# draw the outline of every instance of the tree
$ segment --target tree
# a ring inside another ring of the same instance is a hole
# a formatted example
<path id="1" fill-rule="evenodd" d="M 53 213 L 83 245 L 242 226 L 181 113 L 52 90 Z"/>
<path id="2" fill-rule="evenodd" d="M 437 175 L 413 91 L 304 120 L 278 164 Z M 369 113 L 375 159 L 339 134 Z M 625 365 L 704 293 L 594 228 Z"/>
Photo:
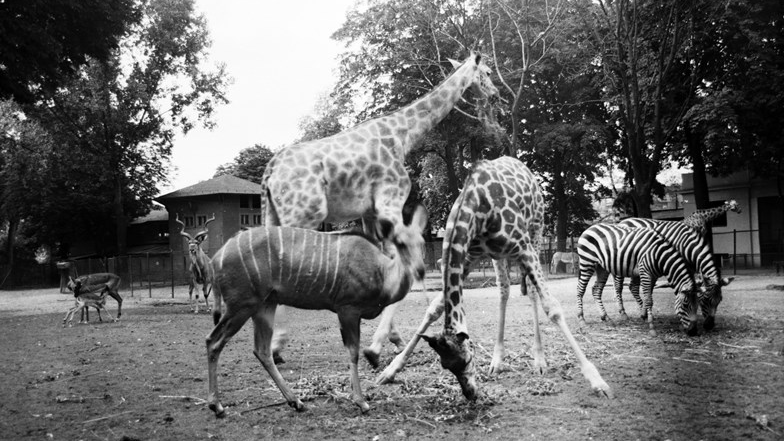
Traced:
<path id="1" fill-rule="evenodd" d="M 116 48 L 130 25 L 137 22 L 140 18 L 139 5 L 132 0 L 69 0 L 53 2 L 42 0 L 7 0 L 0 3 L 0 98 L 13 98 L 20 103 L 31 103 L 44 91 L 50 91 L 59 86 L 90 59 L 106 60 Z"/>
<path id="2" fill-rule="evenodd" d="M 231 175 L 257 183 L 261 183 L 262 176 L 267 165 L 274 154 L 270 149 L 260 143 L 255 145 L 241 150 L 232 163 L 225 164 L 218 167 L 215 173 L 214 177 L 225 175 Z"/>
<path id="3" fill-rule="evenodd" d="M 665 150 L 680 125 L 694 91 L 696 79 L 687 65 L 682 64 L 688 26 L 692 17 L 691 12 L 697 5 L 670 0 L 664 2 L 625 0 L 599 0 L 591 19 L 584 15 L 593 28 L 592 41 L 601 57 L 601 61 L 606 73 L 603 86 L 610 92 L 606 97 L 620 125 L 621 138 L 628 160 L 627 178 L 633 182 L 631 193 L 640 216 L 650 217 L 651 193 L 658 185 L 656 177 L 667 154 Z M 683 87 L 684 73 L 688 84 Z"/>
<path id="4" fill-rule="evenodd" d="M 118 49 L 104 61 L 91 58 L 72 80 L 35 105 L 34 114 L 56 138 L 58 165 L 68 173 L 59 175 L 63 179 L 95 180 L 95 184 L 75 183 L 76 188 L 92 187 L 82 193 L 84 209 L 105 221 L 96 232 L 105 232 L 114 238 L 114 252 L 125 252 L 125 233 L 128 220 L 148 212 L 152 199 L 157 193 L 157 184 L 165 180 L 174 137 L 177 131 L 186 132 L 199 122 L 210 128 L 212 114 L 216 105 L 227 102 L 224 95 L 226 80 L 223 65 L 208 71 L 203 64 L 210 44 L 204 18 L 195 14 L 192 1 L 154 0 L 144 4 L 145 19 L 133 27 Z M 55 189 L 68 187 L 62 182 L 51 182 Z M 107 226 L 113 226 L 113 235 L 107 230 Z"/>
<path id="5" fill-rule="evenodd" d="M 695 197 L 698 208 L 707 208 L 709 200 L 706 174 L 725 175 L 747 167 L 755 176 L 774 177 L 781 183 L 784 178 L 784 146 L 782 142 L 784 131 L 784 67 L 781 62 L 784 57 L 784 34 L 780 22 L 783 12 L 781 2 L 769 0 L 761 2 L 732 1 L 716 5 L 709 2 L 693 13 L 699 14 L 690 33 L 690 64 L 699 67 L 697 74 L 700 78 L 693 103 L 686 114 L 678 150 L 674 150 L 674 157 L 682 164 L 691 164 L 694 172 Z"/>

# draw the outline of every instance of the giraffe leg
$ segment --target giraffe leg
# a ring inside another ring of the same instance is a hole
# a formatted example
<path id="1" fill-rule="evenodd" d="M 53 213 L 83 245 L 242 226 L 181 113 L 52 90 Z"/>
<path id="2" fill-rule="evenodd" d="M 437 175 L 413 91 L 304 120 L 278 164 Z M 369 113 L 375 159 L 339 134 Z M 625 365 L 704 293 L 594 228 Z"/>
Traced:
<path id="1" fill-rule="evenodd" d="M 362 392 L 358 372 L 359 339 L 360 327 L 360 316 L 358 312 L 352 308 L 338 312 L 338 316 L 341 334 L 344 345 L 349 350 L 350 381 L 352 390 L 351 397 L 352 401 L 359 407 L 362 413 L 366 413 L 369 409 L 369 406 L 365 400 Z"/>
<path id="2" fill-rule="evenodd" d="M 225 416 L 225 411 L 219 400 L 219 393 L 217 379 L 218 360 L 225 345 L 233 335 L 237 333 L 252 314 L 251 309 L 244 309 L 236 311 L 227 308 L 226 312 L 217 323 L 209 335 L 206 340 L 206 344 L 208 364 L 208 377 L 209 391 L 207 400 L 209 404 L 209 408 L 215 413 L 216 417 L 221 418 Z"/>
<path id="3" fill-rule="evenodd" d="M 400 340 L 399 334 L 394 329 L 393 321 L 394 315 L 400 302 L 396 302 L 386 307 L 382 312 L 378 326 L 373 336 L 371 345 L 363 350 L 363 355 L 374 369 L 379 366 L 380 355 L 384 342 L 388 337 L 391 342 L 393 339 L 393 331 L 398 340 Z"/>
<path id="4" fill-rule="evenodd" d="M 541 338 L 539 318 L 539 306 L 538 297 L 534 289 L 534 295 L 530 296 L 528 295 L 532 290 L 528 290 L 529 278 L 527 274 L 521 282 L 521 292 L 523 296 L 528 296 L 532 303 L 533 318 L 534 338 L 532 350 L 534 359 L 533 365 L 534 371 L 544 375 L 547 365 L 543 349 Z"/>
<path id="5" fill-rule="evenodd" d="M 430 303 L 423 319 L 416 331 L 405 347 L 382 372 L 375 380 L 375 384 L 384 384 L 394 382 L 395 375 L 403 369 L 407 360 L 415 348 L 424 332 L 428 329 L 430 325 L 438 319 L 443 314 L 444 308 L 444 301 L 443 296 L 436 296 Z"/>
<path id="6" fill-rule="evenodd" d="M 492 358 L 488 373 L 492 375 L 501 373 L 503 360 L 505 354 L 504 337 L 506 310 L 510 290 L 509 269 L 508 261 L 504 259 L 498 260 L 492 260 L 496 274 L 497 284 L 500 290 L 499 315 L 497 330 L 497 335 Z"/>
<path id="7" fill-rule="evenodd" d="M 623 287 L 623 282 L 624 278 L 621 276 L 614 276 L 613 280 L 617 304 L 618 304 L 620 319 L 622 321 L 628 321 L 628 316 L 625 311 L 623 303 L 622 295 Z"/>
<path id="8" fill-rule="evenodd" d="M 270 342 L 273 334 L 273 329 L 275 318 L 276 305 L 264 304 L 253 317 L 255 331 L 254 335 L 255 345 L 254 354 L 261 363 L 280 390 L 290 406 L 298 411 L 302 411 L 305 409 L 304 405 L 290 388 L 278 370 L 272 355 Z"/>
<path id="9" fill-rule="evenodd" d="M 551 295 L 545 285 L 541 268 L 538 263 L 537 257 L 530 251 L 527 258 L 524 258 L 521 262 L 527 269 L 530 275 L 532 284 L 536 291 L 535 295 L 539 294 L 539 299 L 545 312 L 553 323 L 557 324 L 575 353 L 584 376 L 589 382 L 592 388 L 595 392 L 611 399 L 613 395 L 609 386 L 603 379 L 593 363 L 588 360 L 581 348 L 569 329 L 564 317 L 562 307 L 556 298 Z"/>

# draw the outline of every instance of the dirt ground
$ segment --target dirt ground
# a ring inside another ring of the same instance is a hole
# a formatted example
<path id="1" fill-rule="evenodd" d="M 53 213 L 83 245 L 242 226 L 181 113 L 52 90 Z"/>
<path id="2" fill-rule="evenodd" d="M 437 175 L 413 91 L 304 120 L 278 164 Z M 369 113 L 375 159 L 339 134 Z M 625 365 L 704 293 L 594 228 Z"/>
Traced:
<path id="1" fill-rule="evenodd" d="M 481 397 L 473 404 L 465 401 L 452 374 L 442 369 L 434 352 L 422 344 L 393 385 L 374 386 L 376 372 L 363 360 L 359 372 L 371 411 L 363 416 L 349 400 L 347 351 L 341 346 L 336 316 L 328 312 L 298 311 L 289 315 L 290 344 L 281 371 L 308 407 L 302 414 L 290 409 L 252 353 L 252 325 L 248 323 L 223 351 L 218 376 L 227 417 L 217 420 L 202 401 L 207 395 L 205 337 L 212 328 L 210 314 L 192 314 L 184 287 L 178 287 L 174 300 L 164 293 L 151 298 L 120 292 L 125 298 L 122 321 L 99 323 L 93 312 L 91 324 L 62 328 L 61 321 L 73 298 L 56 290 L 0 292 L 0 369 L 3 385 L 0 389 L 0 439 L 105 440 L 179 440 L 322 439 L 393 440 L 413 439 L 652 440 L 784 440 L 784 291 L 772 288 L 784 285 L 784 276 L 739 275 L 725 291 L 714 331 L 689 338 L 680 332 L 672 307 L 672 292 L 664 289 L 654 291 L 658 335 L 652 338 L 639 318 L 616 324 L 600 323 L 593 299 L 586 298 L 587 329 L 577 333 L 575 314 L 576 278 L 551 279 L 547 286 L 560 301 L 577 340 L 614 391 L 613 400 L 593 395 L 560 331 L 540 314 L 548 368 L 544 376 L 532 373 L 529 350 L 532 334 L 530 301 L 515 290 L 508 307 L 506 371 L 494 378 L 480 374 Z M 481 369 L 488 367 L 496 330 L 498 300 L 496 288 L 466 290 L 469 328 Z M 411 336 L 434 292 L 412 292 L 400 307 L 396 322 L 406 338 Z M 363 343 L 368 343 L 378 320 L 363 323 Z M 603 296 L 612 318 L 616 316 L 610 287 Z M 625 295 L 627 310 L 637 312 L 633 299 Z M 389 345 L 381 361 L 384 366 L 393 356 Z M 109 298 L 109 311 L 116 314 L 116 303 Z M 431 331 L 440 331 L 442 320 Z"/>

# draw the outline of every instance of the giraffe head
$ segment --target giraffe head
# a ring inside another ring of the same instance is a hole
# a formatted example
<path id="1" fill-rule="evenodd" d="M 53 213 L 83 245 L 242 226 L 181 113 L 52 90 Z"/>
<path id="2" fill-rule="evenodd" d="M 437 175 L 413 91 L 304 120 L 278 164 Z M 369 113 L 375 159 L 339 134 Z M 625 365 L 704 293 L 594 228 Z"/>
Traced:
<path id="1" fill-rule="evenodd" d="M 715 325 L 715 317 L 718 305 L 722 302 L 722 287 L 727 285 L 734 280 L 734 276 L 729 278 L 719 278 L 716 280 L 704 280 L 704 292 L 700 293 L 699 300 L 700 308 L 705 319 L 703 326 L 706 331 L 709 331 L 713 329 Z"/>
<path id="2" fill-rule="evenodd" d="M 473 360 L 473 355 L 474 351 L 469 338 L 466 333 L 461 332 L 456 334 L 449 333 L 445 333 L 434 336 L 420 335 L 440 356 L 442 367 L 452 372 L 456 377 L 461 387 L 463 395 L 469 400 L 475 400 L 477 396 L 477 388 L 475 376 L 475 366 Z"/>
<path id="3" fill-rule="evenodd" d="M 460 63 L 454 60 L 448 59 L 455 69 L 461 69 L 459 68 L 469 69 L 468 77 L 469 79 L 469 86 L 476 97 L 481 100 L 489 102 L 497 98 L 500 93 L 493 83 L 490 76 L 492 72 L 490 68 L 485 62 L 481 54 L 472 52 L 467 59 Z"/>
<path id="4" fill-rule="evenodd" d="M 732 200 L 727 201 L 726 200 L 724 204 L 727 210 L 728 211 L 732 211 L 737 213 L 741 213 L 742 211 L 739 205 L 736 200 L 732 199 Z"/>

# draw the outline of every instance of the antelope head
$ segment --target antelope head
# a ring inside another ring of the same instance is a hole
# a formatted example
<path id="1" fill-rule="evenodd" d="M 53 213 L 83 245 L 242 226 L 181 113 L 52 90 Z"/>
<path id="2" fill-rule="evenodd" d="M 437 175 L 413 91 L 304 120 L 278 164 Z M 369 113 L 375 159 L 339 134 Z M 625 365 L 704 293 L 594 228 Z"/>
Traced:
<path id="1" fill-rule="evenodd" d="M 208 219 L 203 226 L 203 230 L 197 233 L 194 237 L 185 232 L 185 224 L 178 219 L 178 213 L 175 218 L 175 222 L 179 223 L 181 225 L 181 229 L 180 234 L 188 240 L 188 247 L 189 251 L 192 256 L 196 256 L 199 252 L 201 250 L 200 246 L 203 241 L 207 237 L 208 233 L 207 225 L 211 222 L 215 220 L 215 215 Z"/>

